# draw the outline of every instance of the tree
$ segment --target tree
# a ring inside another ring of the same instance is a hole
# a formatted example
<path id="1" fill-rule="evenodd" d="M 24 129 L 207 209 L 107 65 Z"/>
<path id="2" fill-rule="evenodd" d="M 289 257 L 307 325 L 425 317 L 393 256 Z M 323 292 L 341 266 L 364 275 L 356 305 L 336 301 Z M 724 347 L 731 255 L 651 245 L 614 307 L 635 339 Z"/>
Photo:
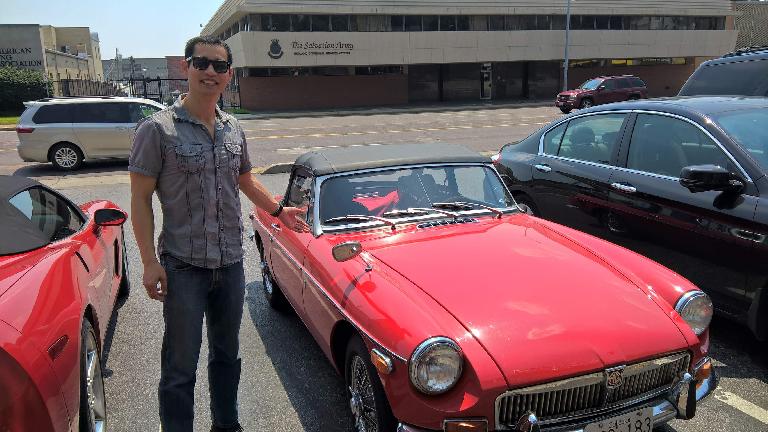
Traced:
<path id="1" fill-rule="evenodd" d="M 0 111 L 21 113 L 24 109 L 23 101 L 35 100 L 52 94 L 52 86 L 45 79 L 42 71 L 31 70 L 7 66 L 0 68 Z"/>

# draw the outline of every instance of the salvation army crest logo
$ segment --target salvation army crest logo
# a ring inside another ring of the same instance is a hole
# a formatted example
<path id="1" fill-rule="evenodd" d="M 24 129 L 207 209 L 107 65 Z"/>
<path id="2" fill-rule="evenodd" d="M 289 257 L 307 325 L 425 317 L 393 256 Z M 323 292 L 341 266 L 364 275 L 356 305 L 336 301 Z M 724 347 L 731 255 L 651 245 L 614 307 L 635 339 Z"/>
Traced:
<path id="1" fill-rule="evenodd" d="M 270 48 L 268 54 L 269 57 L 273 59 L 278 59 L 282 57 L 284 53 L 278 39 L 273 39 L 271 42 Z"/>

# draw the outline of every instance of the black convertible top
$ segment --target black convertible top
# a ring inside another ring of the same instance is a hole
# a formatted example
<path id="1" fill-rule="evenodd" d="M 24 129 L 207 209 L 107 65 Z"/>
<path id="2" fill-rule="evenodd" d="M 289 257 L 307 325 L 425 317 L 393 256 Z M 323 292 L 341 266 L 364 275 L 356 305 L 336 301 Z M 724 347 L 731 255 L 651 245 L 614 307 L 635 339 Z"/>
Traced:
<path id="1" fill-rule="evenodd" d="M 22 253 L 42 247 L 49 243 L 49 239 L 18 209 L 10 203 L 10 199 L 20 192 L 35 186 L 41 186 L 38 182 L 28 178 L 16 176 L 0 176 L 0 256 Z"/>
<path id="2" fill-rule="evenodd" d="M 490 159 L 462 146 L 434 143 L 427 144 L 407 144 L 363 146 L 340 148 L 330 148 L 308 152 L 298 157 L 293 165 L 305 166 L 312 174 L 316 176 L 361 170 L 411 165 L 457 163 L 489 163 Z"/>

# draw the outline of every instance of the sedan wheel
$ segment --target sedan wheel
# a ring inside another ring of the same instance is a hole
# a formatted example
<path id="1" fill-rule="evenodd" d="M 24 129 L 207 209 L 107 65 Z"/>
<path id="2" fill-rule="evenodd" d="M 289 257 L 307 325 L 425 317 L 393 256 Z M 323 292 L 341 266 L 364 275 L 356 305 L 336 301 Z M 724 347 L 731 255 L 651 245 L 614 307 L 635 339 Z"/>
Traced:
<path id="1" fill-rule="evenodd" d="M 355 421 L 354 430 L 358 432 L 381 432 L 395 430 L 395 421 L 390 408 L 376 370 L 370 362 L 367 348 L 361 339 L 356 336 L 349 343 L 347 350 L 345 376 L 348 391 L 349 405 Z"/>
<path id="2" fill-rule="evenodd" d="M 72 144 L 66 143 L 55 146 L 51 153 L 51 161 L 56 168 L 69 171 L 79 169 L 83 161 L 83 156 L 80 150 Z"/>
<path id="3" fill-rule="evenodd" d="M 99 352 L 95 334 L 91 324 L 85 319 L 81 332 L 81 373 L 80 412 L 80 432 L 102 432 L 106 430 L 106 403 L 102 371 Z"/>

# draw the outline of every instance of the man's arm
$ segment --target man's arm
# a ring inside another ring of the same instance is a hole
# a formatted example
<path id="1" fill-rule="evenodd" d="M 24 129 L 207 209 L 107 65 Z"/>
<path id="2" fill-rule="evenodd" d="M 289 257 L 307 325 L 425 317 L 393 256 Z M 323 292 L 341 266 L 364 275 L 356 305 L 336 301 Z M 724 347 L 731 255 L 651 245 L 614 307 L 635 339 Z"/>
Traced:
<path id="1" fill-rule="evenodd" d="M 258 207 L 269 213 L 274 213 L 280 205 L 269 192 L 249 171 L 239 176 L 239 180 L 240 190 Z M 299 232 L 305 232 L 309 230 L 309 225 L 300 217 L 305 213 L 306 209 L 301 209 L 293 207 L 284 207 L 277 218 L 289 229 Z"/>
<path id="2" fill-rule="evenodd" d="M 132 172 L 130 176 L 131 186 L 131 214 L 132 224 L 144 269 L 143 284 L 149 296 L 156 300 L 163 301 L 166 293 L 166 273 L 157 258 L 154 242 L 154 217 L 152 205 L 152 198 L 156 185 L 156 178 Z"/>

